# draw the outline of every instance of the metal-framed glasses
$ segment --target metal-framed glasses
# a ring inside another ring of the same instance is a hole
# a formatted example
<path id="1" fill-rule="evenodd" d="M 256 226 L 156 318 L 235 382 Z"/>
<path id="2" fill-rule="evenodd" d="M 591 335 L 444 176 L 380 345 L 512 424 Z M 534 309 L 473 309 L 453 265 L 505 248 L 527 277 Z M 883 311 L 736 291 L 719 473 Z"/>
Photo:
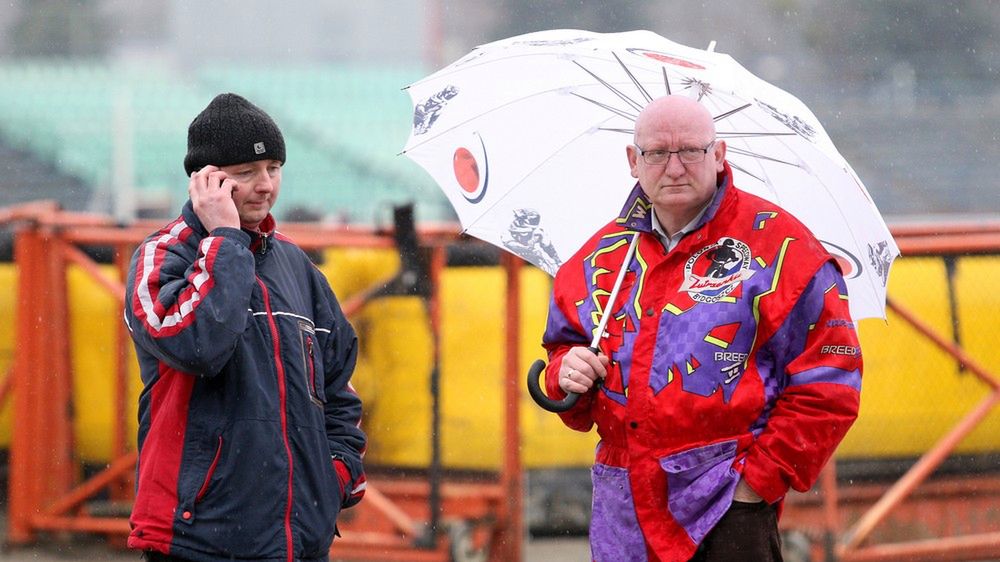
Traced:
<path id="1" fill-rule="evenodd" d="M 658 149 L 654 150 L 645 150 L 637 145 L 633 145 L 637 150 L 647 165 L 660 165 L 665 164 L 669 161 L 670 155 L 677 154 L 681 163 L 686 164 L 693 164 L 703 162 L 708 152 L 717 141 L 713 140 L 703 148 L 684 148 L 674 151 Z"/>

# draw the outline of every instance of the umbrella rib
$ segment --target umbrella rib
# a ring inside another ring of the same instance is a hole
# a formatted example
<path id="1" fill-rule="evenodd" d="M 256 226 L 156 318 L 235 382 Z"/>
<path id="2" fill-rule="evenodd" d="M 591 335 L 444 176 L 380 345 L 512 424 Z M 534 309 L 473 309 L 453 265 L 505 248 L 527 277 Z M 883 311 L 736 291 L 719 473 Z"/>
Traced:
<path id="1" fill-rule="evenodd" d="M 729 159 L 729 163 L 731 167 L 744 173 L 752 177 L 758 181 L 764 183 L 766 183 L 764 179 L 750 172 L 746 169 L 730 160 Z"/>
<path id="2" fill-rule="evenodd" d="M 798 136 L 793 132 L 758 133 L 744 132 L 728 132 L 724 134 L 730 135 L 734 138 L 775 137 L 777 142 L 793 153 L 795 152 L 778 137 L 789 136 Z M 745 149 L 728 146 L 728 151 L 741 156 L 746 156 L 752 159 L 770 161 L 795 167 L 801 169 L 801 165 L 777 159 Z M 758 174 L 751 173 L 746 167 L 739 166 L 730 161 L 732 166 L 767 186 L 771 186 L 766 168 L 760 166 Z M 722 114 L 720 116 L 729 117 L 752 106 L 748 103 Z M 752 114 L 746 114 L 752 123 L 761 126 L 752 116 Z M 772 186 L 772 192 L 777 195 Z"/>
<path id="3" fill-rule="evenodd" d="M 669 82 L 667 70 L 665 66 L 661 66 L 667 96 L 672 94 Z"/>
<path id="4" fill-rule="evenodd" d="M 621 60 L 617 54 L 612 51 L 612 54 L 616 60 L 633 83 L 644 97 L 647 102 L 651 102 L 653 98 L 650 95 L 629 69 Z"/>
<path id="5" fill-rule="evenodd" d="M 632 129 L 610 128 L 598 128 L 598 130 L 602 131 L 615 132 L 627 134 L 634 134 L 636 130 Z"/>
<path id="6" fill-rule="evenodd" d="M 714 117 L 714 121 L 719 121 L 723 119 L 727 118 L 734 114 L 744 110 L 752 106 L 748 103 L 740 107 L 736 108 Z"/>
<path id="7" fill-rule="evenodd" d="M 738 154 L 751 157 L 760 160 L 764 160 L 797 167 L 801 167 L 798 164 L 772 157 L 759 153 L 735 147 L 728 147 L 728 151 Z"/>
<path id="8" fill-rule="evenodd" d="M 786 133 L 776 132 L 746 132 L 724 131 L 717 132 L 717 136 L 731 138 L 746 138 L 767 137 L 790 136 L 794 136 L 798 133 L 790 132 Z"/>
<path id="9" fill-rule="evenodd" d="M 586 72 L 601 84 L 635 109 L 637 110 L 641 110 L 643 106 L 639 104 L 621 91 L 576 61 L 572 61 L 573 63 Z"/>
<path id="10" fill-rule="evenodd" d="M 584 100 L 589 102 L 620 116 L 635 121 L 638 115 L 631 114 L 604 103 L 597 101 L 571 91 L 570 94 Z"/>

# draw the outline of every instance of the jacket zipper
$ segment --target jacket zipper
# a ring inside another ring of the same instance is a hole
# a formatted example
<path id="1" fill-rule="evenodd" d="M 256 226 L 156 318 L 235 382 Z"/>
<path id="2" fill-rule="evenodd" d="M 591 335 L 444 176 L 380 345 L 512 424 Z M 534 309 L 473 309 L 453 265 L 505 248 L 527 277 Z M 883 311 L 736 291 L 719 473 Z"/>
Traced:
<path id="1" fill-rule="evenodd" d="M 309 375 L 310 392 L 312 393 L 312 399 L 317 400 L 318 393 L 316 383 L 316 377 L 314 359 L 314 352 L 313 341 L 311 337 L 307 336 L 308 373 Z"/>
<path id="2" fill-rule="evenodd" d="M 283 442 L 285 447 L 288 460 L 287 494 L 286 509 L 284 523 L 287 557 L 288 562 L 294 562 L 293 537 L 291 527 L 291 519 L 293 496 L 293 459 L 288 438 L 288 424 L 286 408 L 286 389 L 285 372 L 281 359 L 279 333 L 271 310 L 268 289 L 258 276 L 257 281 L 262 290 L 264 304 L 273 343 L 273 350 L 278 382 L 280 416 Z"/>

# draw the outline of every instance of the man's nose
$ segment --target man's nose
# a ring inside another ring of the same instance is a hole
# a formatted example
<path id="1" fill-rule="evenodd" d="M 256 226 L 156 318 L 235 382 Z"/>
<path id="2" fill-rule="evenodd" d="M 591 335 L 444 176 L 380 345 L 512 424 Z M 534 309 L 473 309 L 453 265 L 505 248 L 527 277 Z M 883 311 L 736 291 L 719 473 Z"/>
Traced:
<path id="1" fill-rule="evenodd" d="M 253 186 L 255 191 L 262 192 L 268 192 L 273 191 L 274 187 L 274 183 L 272 178 L 267 174 L 263 174 L 263 176 L 256 179 Z"/>
<path id="2" fill-rule="evenodd" d="M 679 154 L 673 153 L 669 153 L 667 162 L 664 165 L 664 172 L 672 177 L 677 177 L 683 175 L 686 171 L 685 165 L 681 162 Z"/>

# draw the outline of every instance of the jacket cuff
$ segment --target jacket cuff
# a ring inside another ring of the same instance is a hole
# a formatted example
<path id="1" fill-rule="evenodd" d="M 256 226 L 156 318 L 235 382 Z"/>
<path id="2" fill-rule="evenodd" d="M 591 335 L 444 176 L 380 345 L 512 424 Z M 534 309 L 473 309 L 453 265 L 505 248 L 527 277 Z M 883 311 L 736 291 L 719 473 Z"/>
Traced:
<path id="1" fill-rule="evenodd" d="M 781 476 L 780 468 L 772 463 L 763 455 L 751 453 L 746 459 L 742 476 L 748 485 L 769 504 L 773 504 L 782 499 L 788 493 L 789 485 Z"/>
<path id="2" fill-rule="evenodd" d="M 239 228 L 227 227 L 217 227 L 209 234 L 212 236 L 224 237 L 237 243 L 245 247 L 249 248 L 251 241 L 250 235 Z"/>
<path id="3" fill-rule="evenodd" d="M 592 390 L 579 396 L 576 404 L 568 410 L 558 414 L 560 418 L 567 427 L 577 431 L 586 432 L 590 430 L 594 423 L 590 413 L 595 392 Z M 568 351 L 568 346 L 557 354 L 553 354 L 551 361 L 547 367 L 544 376 L 545 385 L 548 397 L 553 400 L 563 400 L 568 394 L 559 387 L 558 376 L 562 361 Z"/>
<path id="4" fill-rule="evenodd" d="M 337 458 L 333 458 L 332 463 L 338 478 L 341 494 L 342 507 L 349 507 L 354 505 L 360 501 L 364 495 L 366 490 L 366 477 L 363 473 L 356 479 L 352 479 L 349 469 L 343 461 Z"/>

